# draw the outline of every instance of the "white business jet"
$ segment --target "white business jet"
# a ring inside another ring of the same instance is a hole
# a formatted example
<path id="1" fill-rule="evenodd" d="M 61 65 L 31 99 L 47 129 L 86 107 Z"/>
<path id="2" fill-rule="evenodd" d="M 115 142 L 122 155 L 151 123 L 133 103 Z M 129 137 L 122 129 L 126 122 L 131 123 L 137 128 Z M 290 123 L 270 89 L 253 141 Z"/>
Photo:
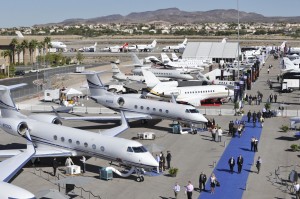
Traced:
<path id="1" fill-rule="evenodd" d="M 25 135 L 25 137 L 27 140 L 27 150 L 22 151 L 21 153 L 21 149 L 19 154 L 12 157 L 1 162 L 0 165 L 0 198 L 3 199 L 11 199 L 15 198 L 30 199 L 36 199 L 36 198 L 33 194 L 26 190 L 12 184 L 8 183 L 19 170 L 30 160 L 35 153 L 35 149 L 33 145 L 32 144 L 30 136 L 28 132 L 28 130 Z"/>
<path id="2" fill-rule="evenodd" d="M 63 126 L 60 120 L 57 116 L 44 114 L 35 114 L 27 116 L 20 113 L 11 97 L 10 90 L 19 87 L 26 85 L 25 83 L 12 86 L 0 86 L 0 106 L 1 110 L 0 127 L 1 129 L 10 134 L 16 136 L 25 136 L 28 131 L 29 132 L 36 151 L 33 157 L 55 157 L 78 156 L 82 156 L 80 155 L 95 157 L 123 164 L 131 167 L 130 174 L 134 172 L 134 170 L 139 171 L 135 168 L 155 168 L 159 165 L 152 155 L 138 142 L 131 140 L 115 137 L 127 129 L 128 125 L 124 115 L 121 111 L 122 125 L 111 129 L 101 131 L 100 133 L 91 132 L 69 127 Z M 0 157 L 11 157 L 20 154 L 21 150 L 0 150 Z M 138 171 L 137 181 L 142 181 L 143 178 Z"/>
<path id="3" fill-rule="evenodd" d="M 150 91 L 149 96 L 158 96 L 164 98 L 170 98 L 175 95 L 177 102 L 187 103 L 192 105 L 197 106 L 201 105 L 201 100 L 212 99 L 221 99 L 230 97 L 234 94 L 232 90 L 228 89 L 228 86 L 218 85 L 195 86 L 183 87 L 178 87 L 178 82 L 176 81 L 164 82 L 160 82 L 159 80 L 151 71 L 143 70 L 143 72 L 147 86 Z"/>
<path id="4" fill-rule="evenodd" d="M 154 41 L 150 44 L 140 44 L 136 45 L 128 46 L 128 51 L 134 51 L 145 52 L 149 52 L 153 51 L 153 50 L 156 46 L 157 42 L 156 40 L 152 40 Z"/>
<path id="5" fill-rule="evenodd" d="M 175 52 L 179 52 L 180 49 L 185 49 L 185 48 L 187 44 L 187 38 L 185 38 L 183 42 L 177 45 L 173 46 L 166 46 L 161 50 L 164 52 L 168 52 L 172 51 Z"/>
<path id="6" fill-rule="evenodd" d="M 83 47 L 77 50 L 80 52 L 96 52 L 97 41 L 96 43 L 95 41 L 95 44 L 91 46 L 87 47 Z"/>
<path id="7" fill-rule="evenodd" d="M 102 82 L 96 72 L 88 71 L 79 74 L 85 74 L 86 76 L 92 99 L 93 99 L 98 103 L 104 106 L 112 109 L 118 111 L 123 111 L 127 119 L 136 120 L 140 120 L 144 121 L 148 119 L 165 119 L 178 121 L 182 121 L 186 123 L 193 124 L 201 124 L 207 122 L 207 119 L 196 109 L 192 106 L 153 100 L 138 98 L 136 94 L 129 94 L 117 95 L 113 93 L 108 92 L 105 88 Z M 65 119 L 74 120 L 72 119 L 80 120 L 118 120 L 121 118 L 118 116 L 96 116 L 94 117 L 69 117 Z"/>

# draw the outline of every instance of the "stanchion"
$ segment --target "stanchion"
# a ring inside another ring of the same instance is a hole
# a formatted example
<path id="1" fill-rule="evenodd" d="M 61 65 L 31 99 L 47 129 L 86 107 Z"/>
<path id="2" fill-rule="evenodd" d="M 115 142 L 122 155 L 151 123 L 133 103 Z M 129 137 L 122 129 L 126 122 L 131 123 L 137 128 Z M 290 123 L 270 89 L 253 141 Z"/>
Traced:
<path id="1" fill-rule="evenodd" d="M 213 161 L 213 169 L 216 165 L 216 161 Z"/>
<path id="2" fill-rule="evenodd" d="M 226 141 L 224 141 L 224 147 L 226 147 Z"/>

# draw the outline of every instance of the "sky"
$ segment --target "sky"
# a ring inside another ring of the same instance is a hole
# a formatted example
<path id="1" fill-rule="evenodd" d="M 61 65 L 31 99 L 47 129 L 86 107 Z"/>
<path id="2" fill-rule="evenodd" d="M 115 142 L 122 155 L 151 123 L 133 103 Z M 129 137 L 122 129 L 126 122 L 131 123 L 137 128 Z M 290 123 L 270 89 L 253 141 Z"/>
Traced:
<path id="1" fill-rule="evenodd" d="M 101 0 L 9 0 L 1 2 L 0 17 L 0 28 L 10 27 L 31 26 L 38 24 L 42 24 L 56 22 L 60 22 L 66 19 L 75 18 L 88 18 L 104 16 L 115 14 L 127 15 L 132 12 L 153 11 L 153 10 L 176 7 L 184 11 L 206 11 L 216 9 L 237 9 L 237 3 L 239 6 L 239 11 L 253 12 L 267 16 L 300 16 L 300 0 L 290 0 L 286 1 L 282 0 L 150 0 L 111 0 L 107 1 Z"/>

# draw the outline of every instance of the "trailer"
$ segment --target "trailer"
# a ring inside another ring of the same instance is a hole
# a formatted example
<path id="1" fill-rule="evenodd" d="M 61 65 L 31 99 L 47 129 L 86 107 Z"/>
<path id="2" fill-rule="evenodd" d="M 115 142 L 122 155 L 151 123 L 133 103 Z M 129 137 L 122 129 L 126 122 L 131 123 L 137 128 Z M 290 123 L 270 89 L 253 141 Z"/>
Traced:
<path id="1" fill-rule="evenodd" d="M 138 133 L 137 135 L 138 139 L 145 140 L 154 140 L 156 136 L 155 137 L 155 133 L 151 132 L 146 132 L 142 133 Z"/>
<path id="2" fill-rule="evenodd" d="M 60 91 L 59 89 L 56 89 L 52 90 L 45 90 L 44 93 L 44 101 L 47 102 L 53 102 L 59 100 L 60 96 Z"/>

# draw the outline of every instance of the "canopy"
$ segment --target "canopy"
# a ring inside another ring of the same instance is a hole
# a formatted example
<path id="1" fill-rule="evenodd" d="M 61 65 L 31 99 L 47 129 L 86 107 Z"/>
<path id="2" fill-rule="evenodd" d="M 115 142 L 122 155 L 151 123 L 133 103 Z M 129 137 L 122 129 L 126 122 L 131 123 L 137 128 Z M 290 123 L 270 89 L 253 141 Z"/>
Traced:
<path id="1" fill-rule="evenodd" d="M 82 95 L 82 92 L 77 90 L 73 88 L 70 88 L 64 91 L 61 92 L 64 93 L 68 96 L 71 95 L 77 96 L 76 95 L 78 96 L 79 94 L 79 96 Z"/>

